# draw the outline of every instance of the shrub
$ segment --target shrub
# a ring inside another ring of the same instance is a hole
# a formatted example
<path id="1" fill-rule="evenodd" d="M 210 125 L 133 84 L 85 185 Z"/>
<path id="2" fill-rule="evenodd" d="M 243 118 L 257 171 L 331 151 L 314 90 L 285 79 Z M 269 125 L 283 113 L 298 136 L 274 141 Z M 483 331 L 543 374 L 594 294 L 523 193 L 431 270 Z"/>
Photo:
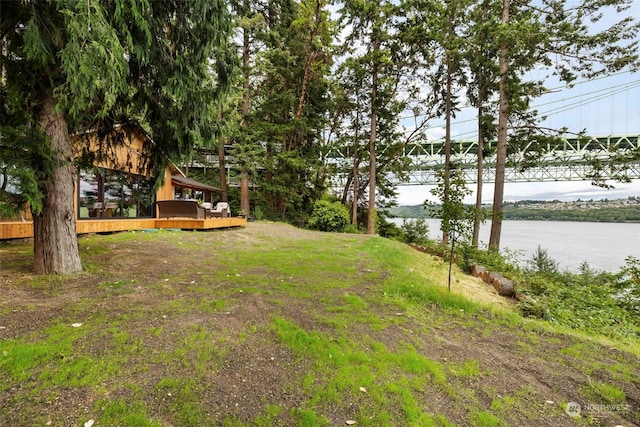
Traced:
<path id="1" fill-rule="evenodd" d="M 265 214 L 264 209 L 260 206 L 255 206 L 253 210 L 253 217 L 257 220 L 259 221 L 265 219 Z"/>
<path id="2" fill-rule="evenodd" d="M 415 220 L 416 221 L 403 219 L 402 230 L 404 234 L 404 241 L 407 243 L 414 243 L 422 246 L 426 246 L 429 240 L 428 234 L 429 230 L 427 223 L 424 219 L 420 218 Z"/>
<path id="3" fill-rule="evenodd" d="M 542 248 L 541 246 L 538 246 L 536 252 L 532 256 L 528 262 L 529 267 L 532 272 L 552 274 L 558 273 L 558 263 L 552 259 L 547 250 Z"/>
<path id="4" fill-rule="evenodd" d="M 376 230 L 377 234 L 383 237 L 394 240 L 402 241 L 403 237 L 403 231 L 394 223 L 386 220 L 388 219 L 378 213 L 376 224 L 377 228 Z"/>
<path id="5" fill-rule="evenodd" d="M 346 207 L 341 203 L 339 201 L 333 202 L 326 200 L 321 200 L 315 203 L 314 208 L 308 223 L 308 228 L 330 232 L 341 232 L 345 230 L 349 224 L 349 213 Z"/>

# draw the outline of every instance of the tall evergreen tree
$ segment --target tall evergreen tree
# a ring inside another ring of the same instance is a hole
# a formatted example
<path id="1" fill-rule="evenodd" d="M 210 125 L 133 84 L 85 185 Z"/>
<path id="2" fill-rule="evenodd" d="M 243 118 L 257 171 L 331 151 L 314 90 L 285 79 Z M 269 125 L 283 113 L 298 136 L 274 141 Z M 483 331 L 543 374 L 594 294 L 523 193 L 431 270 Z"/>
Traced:
<path id="1" fill-rule="evenodd" d="M 525 82 L 523 77 L 526 72 L 536 67 L 546 67 L 554 72 L 561 81 L 569 83 L 579 77 L 590 78 L 618 71 L 626 67 L 638 68 L 638 41 L 636 36 L 640 26 L 631 15 L 599 30 L 598 25 L 606 15 L 610 19 L 628 7 L 632 0 L 584 0 L 576 4 L 561 0 L 545 0 L 540 5 L 516 3 L 503 0 L 501 25 L 496 30 L 496 38 L 499 44 L 500 76 L 500 93 L 496 163 L 496 176 L 492 222 L 489 244 L 490 248 L 498 249 L 500 243 L 505 171 L 509 140 L 509 122 L 523 121 L 526 125 L 516 129 L 514 140 L 525 140 L 538 130 L 531 118 L 536 116 L 529 109 L 531 99 L 543 93 L 544 89 L 541 82 Z"/>
<path id="2" fill-rule="evenodd" d="M 34 271 L 39 274 L 76 272 L 82 270 L 77 243 L 73 196 L 76 165 L 70 134 L 93 128 L 102 140 L 101 149 L 92 155 L 93 159 L 110 155 L 117 140 L 107 138 L 116 123 L 125 125 L 136 119 L 147 128 L 155 143 L 147 147 L 145 169 L 159 177 L 169 158 L 178 161 L 204 137 L 209 137 L 215 129 L 208 105 L 224 93 L 229 72 L 225 53 L 230 27 L 226 2 L 219 0 L 159 1 L 134 1 L 124 0 L 80 2 L 75 0 L 45 1 L 28 1 L 2 3 L 0 26 L 2 38 L 2 135 L 0 151 L 19 150 L 21 156 L 2 156 L 8 167 L 30 172 L 17 174 L 14 186 L 29 199 L 34 223 Z"/>
<path id="3" fill-rule="evenodd" d="M 243 50 L 251 52 L 251 61 L 245 61 L 244 94 L 251 104 L 244 102 L 242 108 L 245 126 L 241 135 L 246 152 L 263 153 L 258 160 L 260 173 L 254 176 L 255 181 L 261 188 L 269 214 L 276 217 L 295 221 L 295 217 L 304 217 L 304 212 L 309 211 L 319 191 L 314 187 L 321 184 L 314 178 L 316 169 L 320 162 L 319 146 L 321 139 L 321 132 L 328 107 L 326 74 L 331 60 L 332 33 L 325 0 L 296 1 L 292 0 L 279 0 L 261 4 L 252 4 L 253 21 L 259 16 L 263 25 L 253 28 L 250 46 Z"/>

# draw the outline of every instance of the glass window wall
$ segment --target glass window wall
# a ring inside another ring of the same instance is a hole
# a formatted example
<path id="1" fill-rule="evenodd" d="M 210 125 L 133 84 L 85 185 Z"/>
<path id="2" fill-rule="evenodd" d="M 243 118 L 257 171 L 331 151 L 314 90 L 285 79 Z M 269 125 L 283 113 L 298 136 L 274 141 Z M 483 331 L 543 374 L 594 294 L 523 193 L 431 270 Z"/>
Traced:
<path id="1" fill-rule="evenodd" d="M 149 180 L 142 176 L 118 171 L 100 168 L 92 168 L 79 171 L 79 209 L 78 218 L 82 219 L 95 218 L 147 218 L 155 216 L 155 195 L 153 191 L 153 183 Z"/>

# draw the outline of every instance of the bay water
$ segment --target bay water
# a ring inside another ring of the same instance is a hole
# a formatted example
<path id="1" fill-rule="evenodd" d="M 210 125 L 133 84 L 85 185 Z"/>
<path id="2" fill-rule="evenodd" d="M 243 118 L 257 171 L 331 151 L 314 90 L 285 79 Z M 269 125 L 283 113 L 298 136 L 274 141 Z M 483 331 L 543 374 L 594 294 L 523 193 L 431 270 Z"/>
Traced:
<path id="1" fill-rule="evenodd" d="M 539 246 L 547 251 L 549 256 L 557 262 L 561 271 L 577 272 L 582 263 L 586 262 L 591 270 L 604 271 L 616 273 L 625 265 L 625 260 L 629 255 L 640 259 L 640 223 L 562 222 L 553 221 L 505 220 L 502 227 L 500 250 L 503 254 L 508 252 L 518 260 L 521 265 L 531 258 Z M 442 239 L 439 219 L 426 219 L 429 229 L 429 238 L 437 240 Z M 480 240 L 483 248 L 488 244 L 491 223 L 484 223 L 480 230 Z M 402 226 L 403 218 L 395 218 L 391 220 L 398 226 Z"/>

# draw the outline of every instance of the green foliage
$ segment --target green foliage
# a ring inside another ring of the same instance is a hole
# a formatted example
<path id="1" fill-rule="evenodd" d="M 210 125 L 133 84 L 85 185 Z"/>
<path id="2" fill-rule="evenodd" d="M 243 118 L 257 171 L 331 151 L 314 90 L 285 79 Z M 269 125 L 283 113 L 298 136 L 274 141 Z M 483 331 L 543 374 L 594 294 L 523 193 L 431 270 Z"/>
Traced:
<path id="1" fill-rule="evenodd" d="M 535 273 L 541 273 L 554 274 L 558 272 L 558 263 L 550 257 L 547 250 L 538 245 L 536 252 L 532 256 L 528 263 L 530 270 Z"/>
<path id="2" fill-rule="evenodd" d="M 338 201 L 333 202 L 324 199 L 317 202 L 316 203 L 308 222 L 309 228 L 329 232 L 343 232 L 350 222 L 349 213 L 346 207 Z"/>
<path id="3" fill-rule="evenodd" d="M 626 263 L 621 270 L 615 277 L 615 286 L 618 290 L 616 297 L 621 306 L 634 313 L 640 318 L 640 259 L 632 256 L 626 257 Z"/>
<path id="4" fill-rule="evenodd" d="M 263 208 L 261 207 L 263 206 L 254 206 L 253 211 L 252 209 L 252 214 L 255 219 L 259 221 L 265 219 L 265 213 Z"/>
<path id="5" fill-rule="evenodd" d="M 451 240 L 451 247 L 449 257 L 449 266 L 448 289 L 451 290 L 451 270 L 456 242 L 461 241 L 470 241 L 472 231 L 476 213 L 476 209 L 463 203 L 464 198 L 472 192 L 467 188 L 463 173 L 459 168 L 452 171 L 443 170 L 438 172 L 438 177 L 439 185 L 431 190 L 431 193 L 441 201 L 441 205 L 436 205 L 425 202 L 425 207 L 429 206 L 434 216 L 441 218 L 441 229 L 446 237 Z M 445 239 L 443 243 L 448 243 Z"/>
<path id="6" fill-rule="evenodd" d="M 422 246 L 426 246 L 429 240 L 429 229 L 427 224 L 424 219 L 409 220 L 403 219 L 402 229 L 403 233 L 404 241 L 407 243 L 414 243 Z"/>
<path id="7" fill-rule="evenodd" d="M 392 222 L 387 220 L 387 218 L 378 211 L 377 220 L 376 219 L 377 231 L 378 235 L 387 238 L 395 240 L 402 240 L 403 234 L 402 229 Z"/>
<path id="8" fill-rule="evenodd" d="M 444 171 L 438 171 L 438 186 L 432 189 L 431 193 L 439 199 L 442 204 L 436 205 L 431 203 L 425 202 L 425 207 L 429 210 L 431 217 L 441 218 L 441 230 L 448 235 L 452 241 L 461 241 L 470 240 L 470 236 L 472 229 L 475 216 L 475 208 L 463 203 L 464 198 L 472 192 L 467 188 L 463 173 L 460 169 L 451 170 L 448 182 L 448 186 L 445 180 Z"/>
<path id="9" fill-rule="evenodd" d="M 635 257 L 628 257 L 626 266 L 617 274 L 594 271 L 584 262 L 578 273 L 564 272 L 558 271 L 557 262 L 551 258 L 546 251 L 540 249 L 529 262 L 529 268 L 520 268 L 516 258 L 495 251 L 479 249 L 467 244 L 461 251 L 461 267 L 469 273 L 473 264 L 483 265 L 488 271 L 498 272 L 515 281 L 517 294 L 529 296 L 517 305 L 524 316 L 544 319 L 579 330 L 588 331 L 614 337 L 640 337 L 640 328 L 638 280 L 640 276 L 640 263 Z"/>
<path id="10" fill-rule="evenodd" d="M 521 304 L 521 310 L 526 315 L 543 318 L 575 329 L 589 331 L 615 337 L 640 337 L 640 319 L 637 315 L 636 307 L 622 296 L 616 277 L 621 276 L 603 272 L 593 272 L 584 265 L 579 273 L 544 271 L 515 271 L 512 277 L 517 281 L 517 291 L 534 298 Z"/>

